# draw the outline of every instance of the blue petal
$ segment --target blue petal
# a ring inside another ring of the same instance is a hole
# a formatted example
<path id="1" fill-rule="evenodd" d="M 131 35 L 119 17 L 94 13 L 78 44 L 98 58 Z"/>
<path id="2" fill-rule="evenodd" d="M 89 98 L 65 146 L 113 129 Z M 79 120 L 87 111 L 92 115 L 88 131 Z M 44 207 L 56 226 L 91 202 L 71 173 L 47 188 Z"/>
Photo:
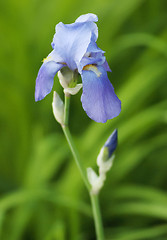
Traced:
<path id="1" fill-rule="evenodd" d="M 82 59 L 81 60 L 79 65 L 78 66 L 78 72 L 81 74 L 83 67 L 87 65 L 92 64 L 102 65 L 104 64 L 106 60 L 104 56 L 104 51 L 103 51 L 99 48 L 98 47 L 96 43 L 96 42 L 91 41 L 89 45 L 86 53 Z"/>
<path id="2" fill-rule="evenodd" d="M 112 72 L 109 66 L 107 61 L 105 59 L 105 61 L 102 65 L 105 70 L 111 72 Z"/>
<path id="3" fill-rule="evenodd" d="M 46 61 L 53 61 L 57 63 L 63 63 L 63 59 L 55 50 L 54 48 L 51 53 L 47 56 Z"/>
<path id="4" fill-rule="evenodd" d="M 117 129 L 115 129 L 109 137 L 106 142 L 104 146 L 105 147 L 107 147 L 109 155 L 108 154 L 108 158 L 110 158 L 112 154 L 115 150 L 117 146 L 117 137 L 118 133 L 117 135 Z"/>
<path id="5" fill-rule="evenodd" d="M 91 40 L 94 41 L 96 41 L 98 37 L 98 30 L 97 25 L 93 23 L 93 22 L 97 22 L 98 20 L 98 18 L 95 14 L 89 13 L 88 14 L 82 15 L 76 19 L 75 23 L 78 22 L 92 22 L 92 25 L 91 23 L 92 32 L 92 36 Z"/>
<path id="6" fill-rule="evenodd" d="M 94 22 L 90 21 L 87 21 L 83 22 L 76 22 L 72 24 L 67 24 L 59 23 L 56 27 L 56 32 L 53 39 L 52 45 L 59 56 L 61 56 L 63 60 L 68 66 L 71 70 L 75 70 L 77 67 L 80 61 L 86 52 L 88 47 L 91 40 L 96 41 L 97 39 L 98 31 L 97 26 Z"/>
<path id="7" fill-rule="evenodd" d="M 106 53 L 98 47 L 96 43 L 97 42 L 91 41 L 88 47 L 87 52 L 97 52 Z"/>
<path id="8" fill-rule="evenodd" d="M 98 21 L 98 17 L 94 14 L 90 13 L 82 15 L 81 16 L 77 18 L 75 22 L 85 22 L 90 21 L 97 22 Z"/>
<path id="9" fill-rule="evenodd" d="M 84 66 L 92 64 L 102 65 L 106 60 L 104 56 L 104 55 L 99 54 L 92 56 L 92 55 L 91 53 L 90 57 L 83 57 L 78 67 L 78 71 L 81 75 L 82 71 L 82 68 L 83 70 Z"/>
<path id="10" fill-rule="evenodd" d="M 41 68 L 39 70 L 38 75 L 36 80 L 35 97 L 35 101 L 37 101 L 42 100 L 45 96 L 51 92 L 53 86 L 53 82 L 55 74 L 65 65 L 55 63 L 54 61 L 49 61 L 47 62 L 42 64 Z"/>
<path id="11" fill-rule="evenodd" d="M 105 70 L 111 72 L 111 70 L 108 64 L 104 55 L 105 52 L 98 47 L 96 43 L 96 42 L 91 41 L 89 45 L 86 53 L 82 59 L 81 60 L 80 64 L 78 65 L 78 69 L 79 73 L 81 73 L 84 66 L 88 65 L 89 64 L 93 64 L 102 65 Z"/>
<path id="12" fill-rule="evenodd" d="M 87 52 L 90 52 L 92 57 L 100 56 L 101 53 L 101 56 L 104 56 L 105 51 L 101 50 L 97 45 L 96 42 L 91 41 L 88 47 Z M 106 60 L 105 61 L 102 65 L 106 71 L 112 72 L 111 71 L 111 70 Z"/>
<path id="13" fill-rule="evenodd" d="M 88 116 L 95 121 L 104 123 L 105 122 L 109 119 L 111 119 L 119 115 L 119 114 L 121 110 L 121 102 L 116 95 L 114 91 L 114 89 L 108 78 L 107 74 L 105 70 L 102 66 L 100 66 L 96 69 L 102 74 L 97 74 L 93 71 L 87 70 L 83 70 L 82 75 L 83 89 L 83 93 L 81 97 L 82 105 Z"/>

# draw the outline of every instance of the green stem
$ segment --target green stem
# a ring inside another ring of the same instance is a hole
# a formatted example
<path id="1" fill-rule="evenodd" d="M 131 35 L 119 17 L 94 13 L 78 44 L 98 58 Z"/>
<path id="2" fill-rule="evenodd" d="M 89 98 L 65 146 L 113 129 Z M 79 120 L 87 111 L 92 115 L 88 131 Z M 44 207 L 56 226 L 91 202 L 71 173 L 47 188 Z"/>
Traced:
<path id="1" fill-rule="evenodd" d="M 64 115 L 64 125 L 67 126 L 68 126 L 69 113 L 70 101 L 70 95 L 69 94 L 65 94 L 65 100 Z"/>
<path id="2" fill-rule="evenodd" d="M 97 240 L 104 240 L 104 234 L 102 220 L 100 209 L 98 197 L 97 195 L 90 194 L 91 201 L 93 210 L 93 215 L 95 223 L 95 228 L 96 232 Z"/>
<path id="3" fill-rule="evenodd" d="M 68 127 L 66 126 L 62 126 L 62 128 L 68 143 L 74 158 L 77 165 L 81 174 L 83 180 L 88 190 L 90 190 L 90 185 L 87 179 L 86 172 L 87 171 L 85 171 L 80 158 L 77 150 L 74 143 L 72 138 Z"/>
<path id="4" fill-rule="evenodd" d="M 91 186 L 88 181 L 86 172 L 83 165 L 76 147 L 73 141 L 68 125 L 69 113 L 70 99 L 70 95 L 68 94 L 67 96 L 65 93 L 65 98 L 64 117 L 64 124 L 62 125 L 62 129 L 64 133 L 70 148 L 76 163 L 78 167 L 83 180 L 90 194 L 91 202 L 93 210 L 93 215 L 95 224 L 95 228 L 96 232 L 97 240 L 104 240 L 104 236 L 103 229 L 102 221 L 99 204 L 98 197 L 98 196 L 91 193 Z"/>

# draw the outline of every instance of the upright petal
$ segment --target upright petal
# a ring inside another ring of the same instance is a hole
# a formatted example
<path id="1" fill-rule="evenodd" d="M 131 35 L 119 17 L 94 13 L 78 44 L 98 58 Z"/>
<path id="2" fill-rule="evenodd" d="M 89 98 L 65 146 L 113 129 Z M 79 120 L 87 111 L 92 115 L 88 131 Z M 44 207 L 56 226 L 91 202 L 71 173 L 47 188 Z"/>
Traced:
<path id="1" fill-rule="evenodd" d="M 75 22 L 85 22 L 90 21 L 97 22 L 98 20 L 98 19 L 97 15 L 90 13 L 86 14 L 85 14 L 78 17 Z"/>
<path id="2" fill-rule="evenodd" d="M 83 85 L 83 93 L 81 97 L 82 105 L 88 116 L 95 121 L 104 123 L 105 122 L 109 119 L 111 119 L 119 115 L 119 114 L 121 110 L 121 102 L 116 95 L 114 91 L 114 89 L 108 78 L 107 74 L 105 70 L 102 66 L 95 67 L 94 65 L 93 68 L 92 68 L 88 66 L 87 70 L 83 70 L 82 75 L 81 73 Z"/>
<path id="3" fill-rule="evenodd" d="M 79 21 L 71 24 L 65 24 L 61 23 L 57 24 L 56 28 L 56 32 L 53 39 L 52 45 L 59 56 L 61 56 L 64 60 L 64 61 L 68 66 L 71 70 L 77 69 L 79 63 L 82 58 L 86 52 L 90 42 L 92 41 L 96 41 L 97 39 L 98 32 L 97 25 L 92 21 L 86 21 L 82 22 Z"/>
<path id="4" fill-rule="evenodd" d="M 85 53 L 90 42 L 91 38 L 91 30 L 88 25 L 89 25 L 89 21 L 88 23 L 81 23 L 67 24 L 59 23 L 56 27 L 56 33 L 53 40 L 55 47 L 54 47 L 57 53 L 63 58 L 65 62 L 71 70 L 73 70 L 77 68 L 77 64 L 78 64 Z"/>
<path id="5" fill-rule="evenodd" d="M 37 101 L 42 100 L 45 96 L 51 92 L 53 86 L 53 82 L 55 74 L 65 65 L 61 64 L 57 64 L 56 62 L 52 61 L 47 61 L 45 62 L 44 62 L 39 70 L 38 75 L 36 80 L 35 95 L 35 101 Z"/>
<path id="6" fill-rule="evenodd" d="M 81 16 L 77 18 L 75 22 L 92 22 L 92 32 L 93 33 L 92 36 L 92 40 L 95 41 L 97 40 L 98 36 L 98 30 L 97 25 L 93 23 L 93 22 L 97 22 L 98 20 L 98 19 L 97 15 L 91 13 L 87 13 L 89 14 L 81 15 Z"/>

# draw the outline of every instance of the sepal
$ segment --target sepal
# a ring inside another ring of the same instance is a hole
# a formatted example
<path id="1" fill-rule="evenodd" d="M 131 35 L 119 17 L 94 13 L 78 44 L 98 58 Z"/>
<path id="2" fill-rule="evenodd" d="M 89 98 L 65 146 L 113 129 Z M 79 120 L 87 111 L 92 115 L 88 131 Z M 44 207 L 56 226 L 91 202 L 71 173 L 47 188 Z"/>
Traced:
<path id="1" fill-rule="evenodd" d="M 88 180 L 92 187 L 91 192 L 93 194 L 97 195 L 102 187 L 104 183 L 105 177 L 106 179 L 105 175 L 100 175 L 98 176 L 92 168 L 87 168 L 87 172 Z"/>

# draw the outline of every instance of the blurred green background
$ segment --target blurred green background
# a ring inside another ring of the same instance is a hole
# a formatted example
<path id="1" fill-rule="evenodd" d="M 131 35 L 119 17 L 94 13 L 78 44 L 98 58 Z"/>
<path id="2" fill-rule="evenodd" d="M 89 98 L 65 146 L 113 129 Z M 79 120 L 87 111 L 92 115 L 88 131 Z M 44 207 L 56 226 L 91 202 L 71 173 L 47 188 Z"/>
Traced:
<path id="1" fill-rule="evenodd" d="M 167 0 L 87 0 L 83 1 L 69 0 L 0 0 L 0 41 L 1 45 L 0 56 L 0 240 L 95 240 L 95 235 L 89 197 L 74 162 L 60 127 L 53 117 L 51 105 L 52 99 L 52 94 L 48 95 L 42 102 L 34 103 L 34 96 L 35 79 L 43 58 L 51 51 L 51 44 L 55 26 L 58 22 L 71 23 L 80 15 L 90 12 L 97 14 L 99 18 L 98 26 L 99 32 L 98 46 L 106 51 L 106 56 L 113 73 L 108 74 L 117 94 L 122 101 L 122 111 L 118 118 L 109 121 L 105 124 L 99 124 L 90 120 L 82 109 L 80 99 L 81 93 L 71 98 L 70 127 L 77 146 L 81 154 L 85 167 L 95 167 L 96 158 L 100 148 L 113 130 L 118 127 L 119 142 L 113 167 L 109 173 L 104 187 L 100 195 L 100 200 L 105 231 L 106 240 L 167 240 L 167 107 L 167 16 Z M 56 76 L 54 88 L 62 96 L 62 91 Z"/>

